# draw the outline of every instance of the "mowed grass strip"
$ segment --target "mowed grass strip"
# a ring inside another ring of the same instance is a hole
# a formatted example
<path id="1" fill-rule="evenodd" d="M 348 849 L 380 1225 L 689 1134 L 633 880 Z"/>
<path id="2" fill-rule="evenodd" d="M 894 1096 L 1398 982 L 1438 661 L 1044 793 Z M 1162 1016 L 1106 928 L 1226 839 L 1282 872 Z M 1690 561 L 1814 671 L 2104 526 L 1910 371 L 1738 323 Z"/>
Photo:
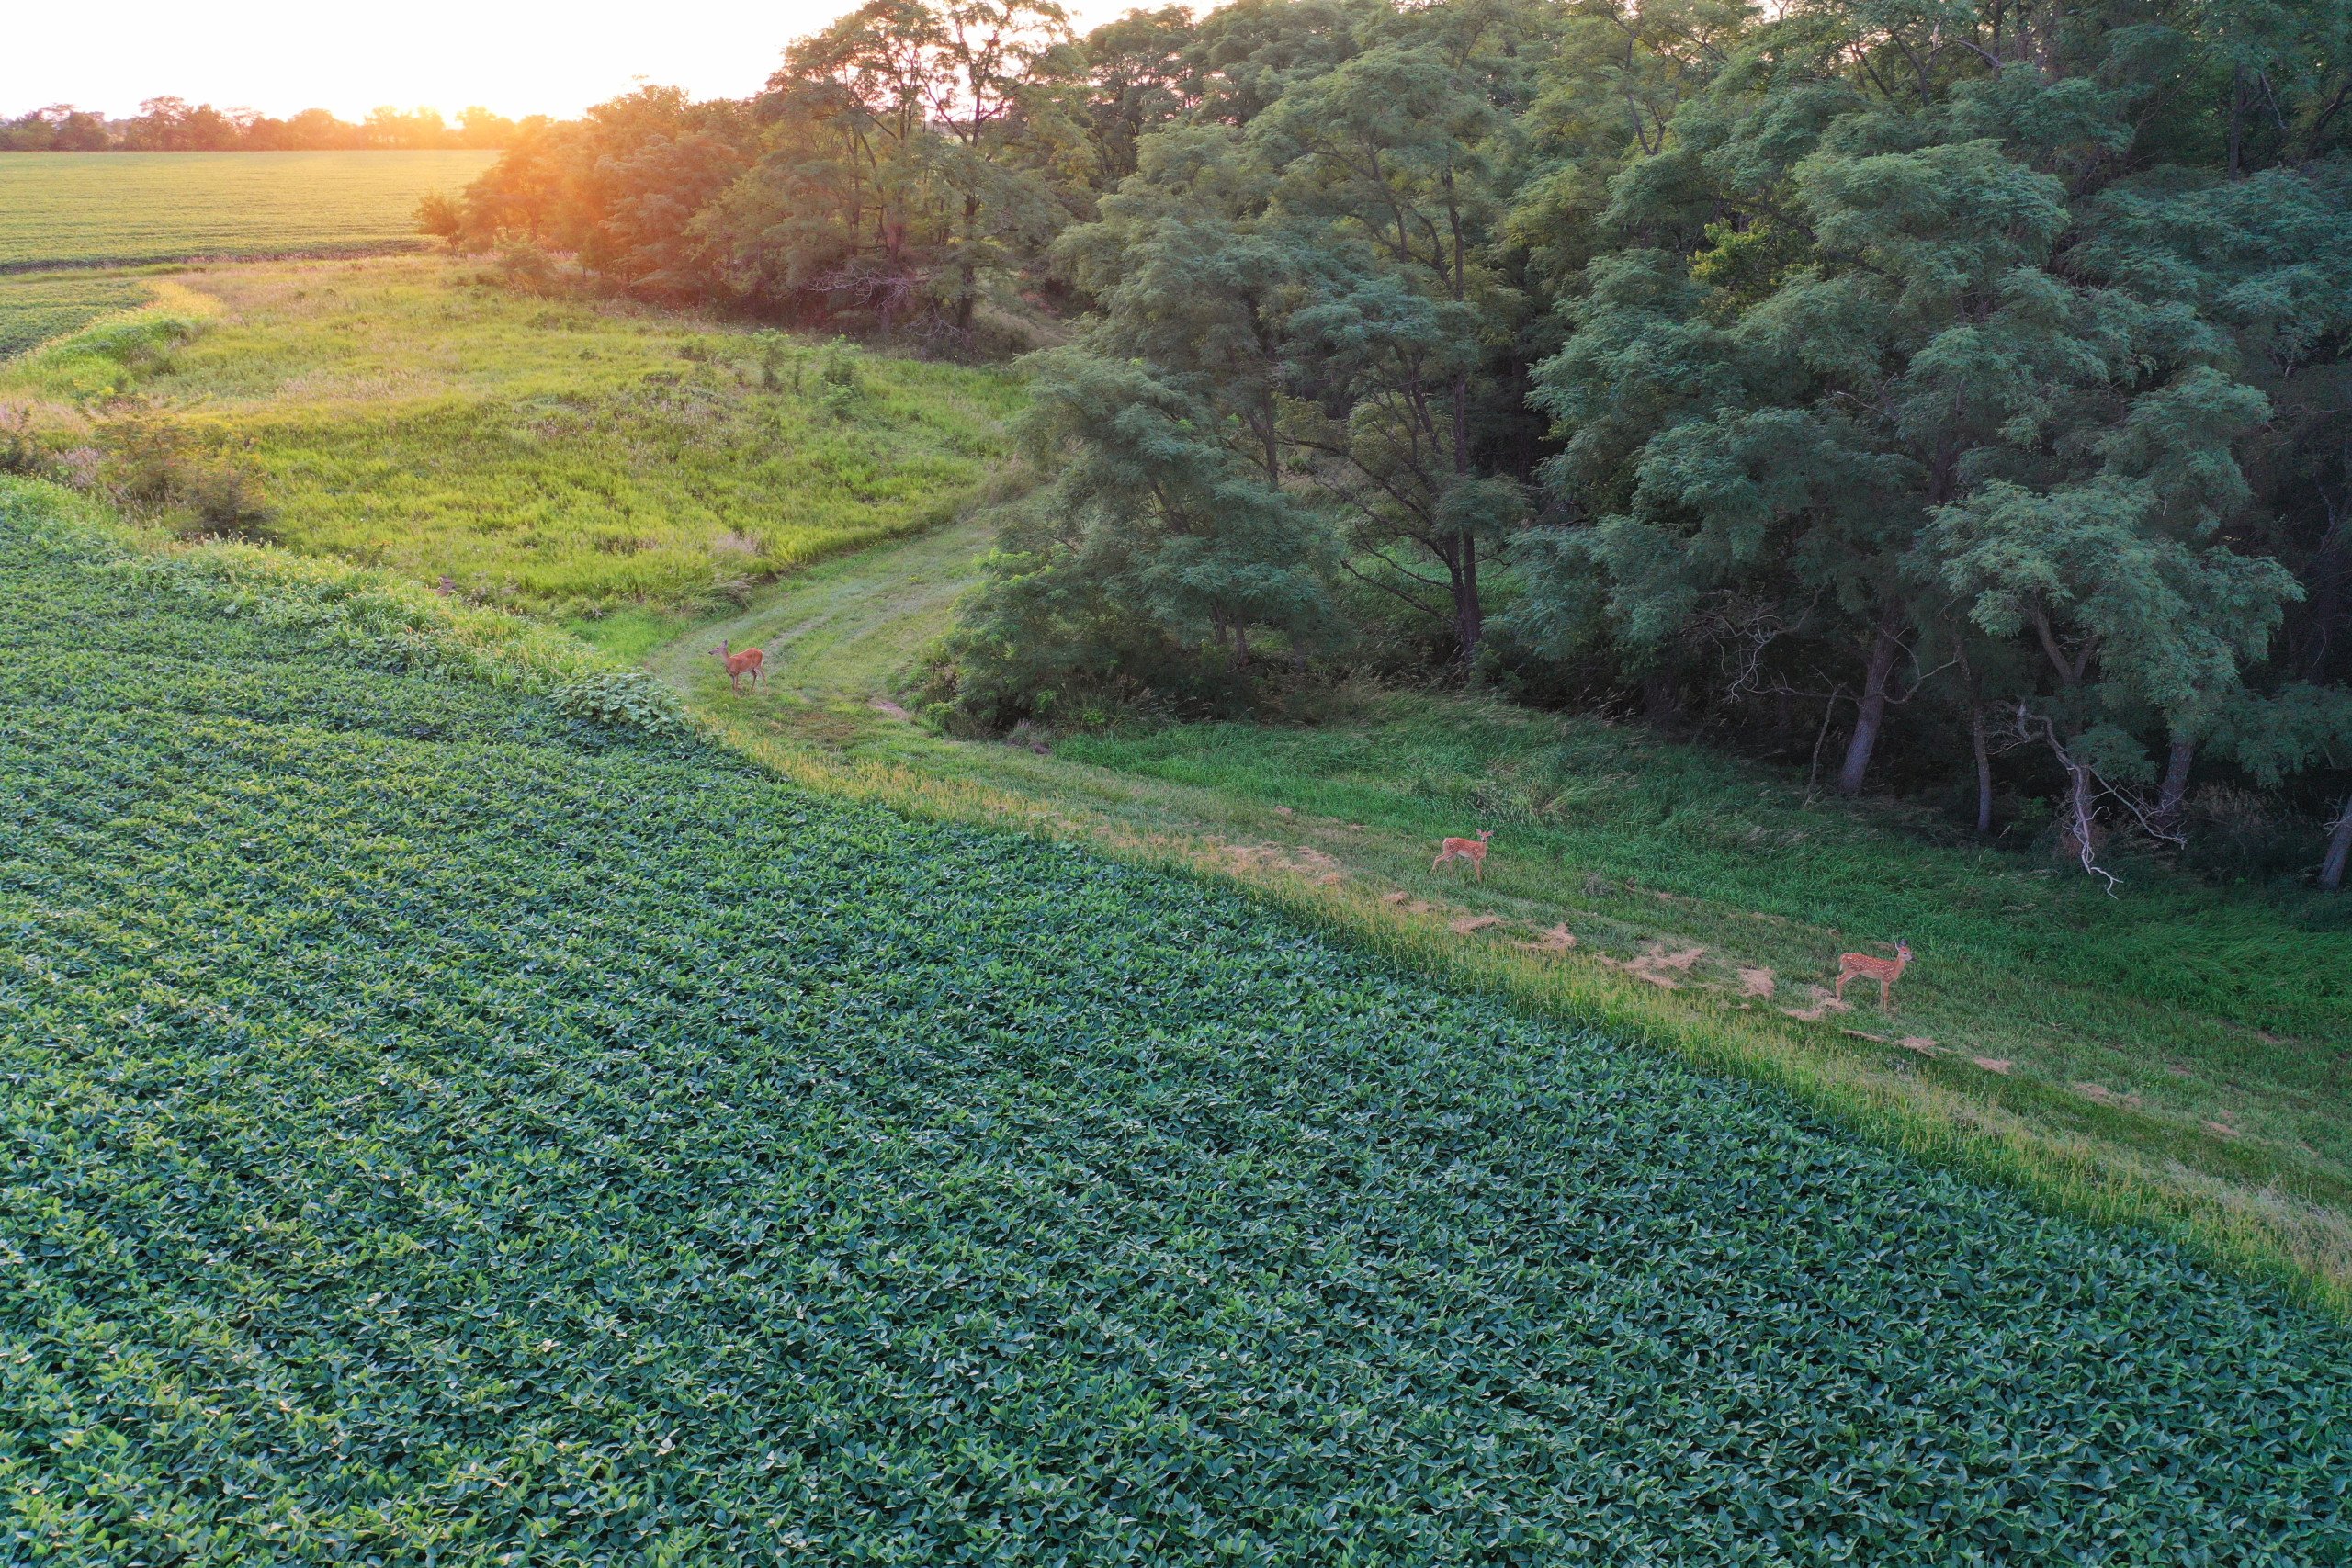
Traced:
<path id="1" fill-rule="evenodd" d="M 43 525 L 54 493 L 16 485 L 0 494 L 0 1066 L 7 1255 L 0 1270 L 0 1479 L 11 1551 L 48 1561 L 754 1561 L 1229 1563 L 1621 1561 L 2342 1561 L 2352 1542 L 2340 1481 L 2352 1368 L 2347 1333 L 2133 1231 L 2087 1229 L 1844 1137 L 1780 1098 L 1399 974 L 1202 883 L 1016 837 L 934 826 L 801 794 L 719 750 L 571 721 L 559 699 L 435 674 L 429 638 L 373 637 L 323 578 L 264 593 L 194 564 L 122 559 L 85 532 Z"/>
<path id="2" fill-rule="evenodd" d="M 2322 893 L 2219 887 L 2142 856 L 2122 863 L 2122 897 L 2041 859 L 1973 846 L 1926 811 L 1810 804 L 1796 781 L 1628 726 L 1532 713 L 1505 704 L 1397 694 L 1377 698 L 1367 712 L 1313 728 L 1222 724 L 1067 739 L 1057 749 L 1070 761 L 1363 824 L 1374 842 L 1491 828 L 1497 837 L 1478 892 L 1529 915 L 1555 912 L 1589 943 L 1630 958 L 1655 942 L 1695 959 L 1657 978 L 1740 995 L 1749 976 L 1757 1005 L 1812 1013 L 1811 1022 L 1950 1046 L 2064 1087 L 2078 1086 L 2169 1114 L 2184 1133 L 2253 1141 L 2314 1170 L 2340 1205 L 2352 1190 L 2352 905 Z M 1874 983 L 1849 987 L 1849 1011 L 1821 1007 L 1841 949 L 1887 953 L 1902 936 L 1917 954 L 1883 1013 Z M 1454 888 L 1460 878 L 1401 871 L 1417 891 Z"/>
<path id="3" fill-rule="evenodd" d="M 497 154 L 480 150 L 203 153 L 0 153 L 0 270 L 180 260 L 204 256 L 300 254 L 417 244 L 413 215 L 419 197 L 432 189 L 457 189 L 485 169 Z"/>
<path id="4" fill-rule="evenodd" d="M 447 575 L 467 596 L 520 608 L 597 616 L 637 605 L 666 610 L 726 602 L 765 576 L 942 520 L 976 490 L 1005 451 L 1001 424 L 1021 395 L 1009 373 L 890 358 L 841 344 L 726 331 L 678 315 L 520 296 L 471 268 L 435 258 L 217 268 L 176 280 L 218 310 L 200 335 L 175 346 L 164 369 L 91 374 L 89 357 L 66 342 L 0 377 L 0 392 L 100 404 L 131 391 L 257 471 L 291 548 L 376 565 L 427 583 Z"/>

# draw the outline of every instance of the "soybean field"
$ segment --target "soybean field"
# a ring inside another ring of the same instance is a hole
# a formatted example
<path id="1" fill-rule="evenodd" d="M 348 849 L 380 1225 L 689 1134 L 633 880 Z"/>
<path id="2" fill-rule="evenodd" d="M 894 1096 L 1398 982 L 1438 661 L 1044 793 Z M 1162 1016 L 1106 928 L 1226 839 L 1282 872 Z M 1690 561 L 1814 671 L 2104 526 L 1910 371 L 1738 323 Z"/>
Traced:
<path id="1" fill-rule="evenodd" d="M 141 556 L 45 485 L 0 484 L 0 1114 L 8 1214 L 0 1279 L 0 1503 L 8 1555 L 46 1562 L 1549 1562 L 1569 1561 L 2334 1562 L 2352 1551 L 2341 1468 L 2352 1395 L 2347 1330 L 2132 1228 L 2093 1228 L 1854 1139 L 1774 1093 L 1461 992 L 1330 943 L 1229 889 L 1023 836 L 931 824 L 801 790 L 691 734 L 642 677 L 600 673 L 548 633 L 485 643 L 482 616 L 395 581 L 232 547 Z"/>
<path id="2" fill-rule="evenodd" d="M 418 243 L 413 212 L 427 191 L 459 187 L 490 164 L 497 154 L 480 151 L 379 152 L 0 153 L 0 272 L 74 265 L 112 265 L 215 256 L 353 252 Z"/>

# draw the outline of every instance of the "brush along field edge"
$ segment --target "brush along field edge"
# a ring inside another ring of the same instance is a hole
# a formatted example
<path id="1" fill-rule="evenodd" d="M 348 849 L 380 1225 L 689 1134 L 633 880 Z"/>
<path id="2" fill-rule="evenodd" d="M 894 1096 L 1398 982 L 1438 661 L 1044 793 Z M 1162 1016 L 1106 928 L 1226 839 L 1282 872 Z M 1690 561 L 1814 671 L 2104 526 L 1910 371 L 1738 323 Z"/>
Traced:
<path id="1" fill-rule="evenodd" d="M 0 479 L 0 499 L 38 500 L 77 545 L 137 562 L 224 615 L 324 630 L 373 649 L 502 688 L 578 694 L 584 710 L 622 722 L 689 725 L 702 736 L 811 791 L 888 807 L 923 819 L 1005 830 L 1232 887 L 1317 931 L 1411 969 L 1791 1094 L 1862 1135 L 1925 1161 L 2016 1189 L 2041 1211 L 2105 1224 L 2141 1225 L 2182 1242 L 2223 1268 L 2279 1286 L 2292 1298 L 2352 1320 L 2352 1245 L 2343 1216 L 2272 1185 L 2237 1184 L 2089 1136 L 2069 1137 L 2030 1122 L 2008 1108 L 2059 1092 L 2014 1080 L 1964 1093 L 1936 1079 L 1940 1063 L 1892 1072 L 1872 1053 L 1803 1034 L 1768 1016 L 1679 995 L 1671 1000 L 1569 955 L 1525 951 L 1503 940 L 1467 941 L 1363 887 L 1312 886 L 1219 854 L 1215 844 L 1173 834 L 1147 834 L 989 784 L 937 777 L 900 764 L 837 760 L 766 736 L 723 706 L 679 707 L 670 689 L 557 629 L 499 611 L 455 604 L 385 574 L 259 547 L 217 543 L 172 547 L 134 536 L 97 503 L 41 483 Z M 2133 1116 L 2129 1108 L 2067 1106 L 2075 1119 Z"/>

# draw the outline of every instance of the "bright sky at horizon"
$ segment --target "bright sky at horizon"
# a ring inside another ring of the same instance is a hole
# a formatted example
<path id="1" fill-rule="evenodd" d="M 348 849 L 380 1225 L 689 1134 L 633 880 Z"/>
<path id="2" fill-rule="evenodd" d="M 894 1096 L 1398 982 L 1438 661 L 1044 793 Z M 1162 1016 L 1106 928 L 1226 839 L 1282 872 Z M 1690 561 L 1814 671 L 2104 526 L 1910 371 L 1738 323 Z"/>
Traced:
<path id="1" fill-rule="evenodd" d="M 564 118 L 630 88 L 638 79 L 684 86 L 697 97 L 752 94 L 775 67 L 786 42 L 817 30 L 859 0 L 671 0 L 653 8 L 610 0 L 574 0 L 560 5 L 507 0 L 404 0 L 394 9 L 324 4 L 318 0 L 113 0 L 98 17 L 75 6 L 11 6 L 0 51 L 0 118 L 61 101 L 125 118 L 146 98 L 167 96 L 284 117 L 315 106 L 356 120 L 378 106 L 439 108 L 447 116 L 476 103 L 510 117 L 541 112 Z M 1080 31 L 1144 0 L 1079 0 L 1069 6 Z"/>

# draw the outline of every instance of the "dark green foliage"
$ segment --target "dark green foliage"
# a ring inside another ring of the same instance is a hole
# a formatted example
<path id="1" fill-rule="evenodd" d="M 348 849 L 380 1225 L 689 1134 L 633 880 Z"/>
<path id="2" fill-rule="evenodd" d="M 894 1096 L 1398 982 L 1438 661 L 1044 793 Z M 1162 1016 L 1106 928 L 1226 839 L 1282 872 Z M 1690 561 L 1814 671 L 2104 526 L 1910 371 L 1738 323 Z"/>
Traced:
<path id="1" fill-rule="evenodd" d="M 1575 659 L 1606 638 L 1661 692 L 1703 682 L 1716 705 L 1799 697 L 1849 715 L 1840 789 L 1859 792 L 1894 706 L 1925 694 L 1949 736 L 1972 736 L 1989 804 L 1989 739 L 2063 777 L 2064 842 L 2086 868 L 2112 826 L 2177 841 L 2195 768 L 2278 772 L 2254 711 L 2308 730 L 2284 693 L 2324 678 L 2342 637 L 2346 380 L 2345 153 L 2346 8 L 2323 5 L 2294 19 L 2260 6 L 2126 3 L 2088 7 L 1807 7 L 1748 30 L 1682 86 L 1597 217 L 1543 203 L 1521 217 L 1522 234 L 1578 228 L 1592 260 L 1562 285 L 1570 338 L 1534 375 L 1564 448 L 1549 471 L 1563 512 L 1586 513 L 1525 542 L 1529 588 L 1515 629 L 1555 658 Z"/>
<path id="2" fill-rule="evenodd" d="M 435 673 L 424 643 L 356 637 L 316 589 L 288 607 L 35 524 L 43 491 L 0 491 L 0 1127 L 6 1127 L 0 1304 L 0 1476 L 10 1554 L 53 1562 L 1553 1562 L 1578 1559 L 2335 1562 L 2352 1548 L 2341 1484 L 2352 1340 L 2136 1233 L 2090 1231 L 1852 1142 L 1773 1098 L 1402 976 L 1201 885 L 1041 844 L 817 801 L 709 749 L 582 724 L 548 700 Z"/>
<path id="3" fill-rule="evenodd" d="M 1241 694 L 1255 637 L 1277 632 L 1292 651 L 1311 650 L 1333 638 L 1337 615 L 1329 586 L 1337 543 L 1332 531 L 1251 463 L 1200 378 L 1156 377 L 1141 366 L 1066 348 L 1032 358 L 1032 401 L 1018 428 L 1036 465 L 1057 477 L 1023 502 L 1003 532 L 988 593 L 971 607 L 948 651 L 958 671 L 957 702 L 966 712 L 1001 728 L 1026 716 L 1056 717 L 1085 701 L 1137 692 L 1191 705 L 1229 706 Z"/>
<path id="4" fill-rule="evenodd" d="M 1047 401 L 1080 384 L 1121 405 L 1059 429 L 1047 467 L 1130 464 L 1134 432 L 1180 401 L 1195 485 L 1261 470 L 1246 556 L 1318 579 L 1289 601 L 1290 663 L 1347 649 L 1362 669 L 1429 668 L 1556 700 L 1623 705 L 1813 763 L 1839 792 L 1967 793 L 1988 837 L 1998 795 L 2057 812 L 2052 845 L 2090 870 L 2118 832 L 2179 853 L 2194 787 L 2270 789 L 2307 821 L 2344 794 L 2352 728 L 2303 740 L 2339 710 L 2352 655 L 2352 6 L 2165 0 L 1928 5 L 1828 0 L 1762 11 L 1725 0 L 1246 1 L 1196 19 L 1162 8 L 1070 39 L 1055 6 L 1012 0 L 873 1 L 799 43 L 751 110 L 647 91 L 518 145 L 468 198 L 474 228 L 560 232 L 598 274 L 634 289 L 975 349 L 1037 341 L 1036 308 L 1077 307 L 1075 338 L 1040 367 Z M 1182 707 L 1211 687 L 1252 701 L 1227 629 L 1136 598 L 1136 553 L 1078 544 L 1159 532 L 1165 502 L 1102 503 L 1081 529 L 1065 496 L 1020 516 L 956 659 L 967 716 L 1000 725 L 1067 702 L 1074 685 Z"/>

